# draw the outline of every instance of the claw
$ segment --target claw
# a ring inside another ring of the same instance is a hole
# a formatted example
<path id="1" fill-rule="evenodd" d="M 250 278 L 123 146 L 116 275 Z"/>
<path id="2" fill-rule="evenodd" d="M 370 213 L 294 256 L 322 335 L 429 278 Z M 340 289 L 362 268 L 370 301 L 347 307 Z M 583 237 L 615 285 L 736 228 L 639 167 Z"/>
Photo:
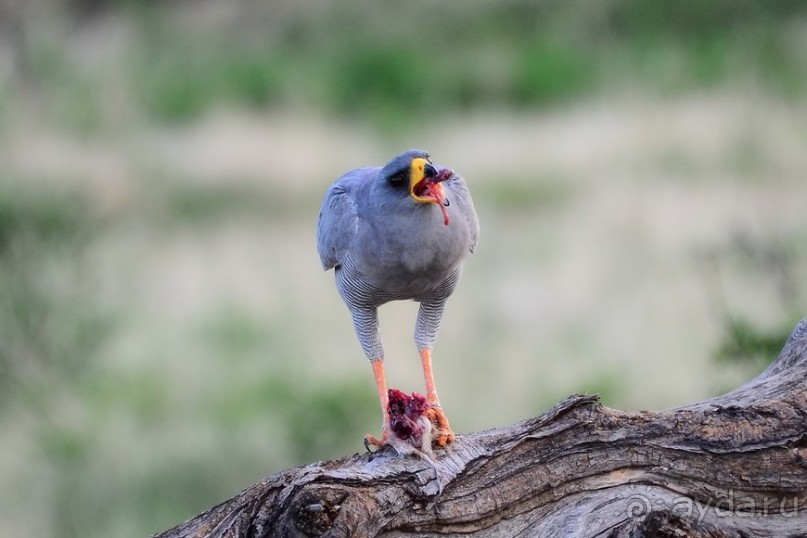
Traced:
<path id="1" fill-rule="evenodd" d="M 431 422 L 435 425 L 435 431 L 436 435 L 435 440 L 438 446 L 443 447 L 448 443 L 455 441 L 455 435 L 451 429 L 448 419 L 442 409 L 439 405 L 433 405 L 427 412 L 427 416 Z"/>
<path id="2" fill-rule="evenodd" d="M 365 448 L 367 452 L 372 453 L 376 452 L 388 444 L 389 438 L 388 428 L 385 426 L 382 431 L 382 434 L 380 439 L 373 436 L 369 434 L 365 435 L 363 441 Z M 374 450 L 371 449 L 371 446 L 376 448 Z"/>

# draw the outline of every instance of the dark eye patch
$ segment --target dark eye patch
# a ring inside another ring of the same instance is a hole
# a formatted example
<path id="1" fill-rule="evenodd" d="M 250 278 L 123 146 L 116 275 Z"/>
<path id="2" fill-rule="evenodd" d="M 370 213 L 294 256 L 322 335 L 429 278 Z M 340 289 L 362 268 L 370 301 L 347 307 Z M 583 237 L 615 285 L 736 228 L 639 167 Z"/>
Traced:
<path id="1" fill-rule="evenodd" d="M 402 170 L 390 176 L 388 180 L 393 184 L 397 185 L 405 182 L 407 178 L 408 171 Z"/>

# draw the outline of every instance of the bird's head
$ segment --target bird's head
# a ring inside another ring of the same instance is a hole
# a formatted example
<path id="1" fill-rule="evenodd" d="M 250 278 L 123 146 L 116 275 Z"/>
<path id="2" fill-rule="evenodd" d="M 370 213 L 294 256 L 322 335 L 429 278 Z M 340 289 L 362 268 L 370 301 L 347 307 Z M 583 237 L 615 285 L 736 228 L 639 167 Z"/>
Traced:
<path id="1" fill-rule="evenodd" d="M 380 173 L 380 178 L 396 189 L 408 189 L 408 194 L 417 204 L 436 204 L 442 211 L 445 226 L 449 224 L 449 217 L 446 209 L 450 204 L 448 199 L 445 195 L 442 182 L 451 179 L 454 174 L 452 170 L 445 168 L 438 170 L 432 163 L 428 153 L 421 150 L 410 150 L 397 156 L 384 166 Z"/>

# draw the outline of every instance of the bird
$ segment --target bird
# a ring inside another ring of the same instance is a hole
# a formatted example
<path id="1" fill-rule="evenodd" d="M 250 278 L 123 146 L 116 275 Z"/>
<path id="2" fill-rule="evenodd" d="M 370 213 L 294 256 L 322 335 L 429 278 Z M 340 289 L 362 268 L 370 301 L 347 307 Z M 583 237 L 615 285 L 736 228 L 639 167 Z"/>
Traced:
<path id="1" fill-rule="evenodd" d="M 439 399 L 432 368 L 432 354 L 447 300 L 459 283 L 464 259 L 476 249 L 480 231 L 478 217 L 465 180 L 451 169 L 433 163 L 428 152 L 412 149 L 397 155 L 383 166 L 366 166 L 346 172 L 329 187 L 322 203 L 317 226 L 317 247 L 323 270 L 334 270 L 336 286 L 351 315 L 355 331 L 364 354 L 371 364 L 382 413 L 382 426 L 380 439 L 368 434 L 364 440 L 365 446 L 383 447 L 389 443 L 390 428 L 389 399 L 384 369 L 384 353 L 378 321 L 378 307 L 390 301 L 413 300 L 419 303 L 414 338 L 419 354 L 430 412 L 436 426 L 435 442 L 443 447 L 455 438 Z"/>

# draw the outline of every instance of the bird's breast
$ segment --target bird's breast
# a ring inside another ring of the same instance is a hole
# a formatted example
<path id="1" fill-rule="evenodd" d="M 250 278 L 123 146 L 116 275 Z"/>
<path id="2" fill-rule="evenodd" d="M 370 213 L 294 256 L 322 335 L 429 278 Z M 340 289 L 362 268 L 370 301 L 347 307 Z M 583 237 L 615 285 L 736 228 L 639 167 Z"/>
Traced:
<path id="1" fill-rule="evenodd" d="M 360 243 L 356 251 L 355 266 L 365 280 L 373 287 L 400 298 L 414 298 L 419 297 L 440 286 L 460 265 L 471 248 L 471 231 L 464 219 L 456 218 L 446 227 L 443 223 L 439 208 L 424 205 L 416 208 L 425 212 L 417 218 L 390 216 L 383 226 L 367 225 L 359 238 Z M 431 216 L 424 211 L 432 211 Z"/>

